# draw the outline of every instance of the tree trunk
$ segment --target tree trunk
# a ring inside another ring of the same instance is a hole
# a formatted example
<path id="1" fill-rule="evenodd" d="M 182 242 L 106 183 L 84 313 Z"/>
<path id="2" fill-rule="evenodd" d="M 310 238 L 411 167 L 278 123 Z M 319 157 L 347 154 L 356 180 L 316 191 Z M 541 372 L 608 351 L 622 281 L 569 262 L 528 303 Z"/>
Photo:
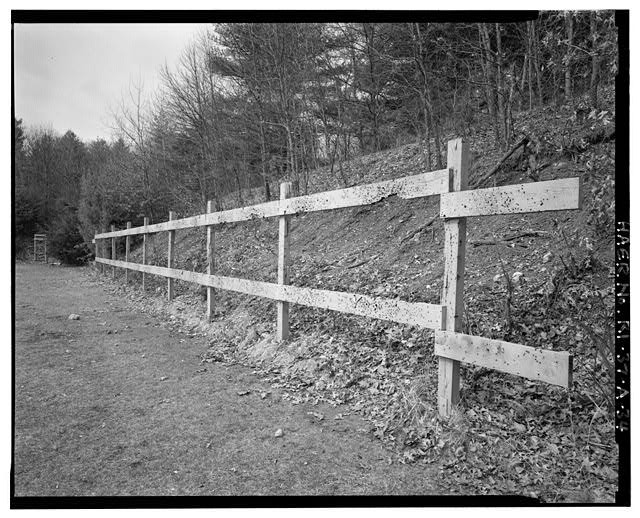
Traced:
<path id="1" fill-rule="evenodd" d="M 331 147 L 331 142 L 332 141 L 328 140 L 327 149 L 328 153 L 330 153 L 330 173 L 333 177 L 335 161 L 337 149 L 338 139 L 339 141 L 339 135 L 336 135 L 335 139 L 335 143 L 333 147 L 333 152 L 330 151 Z"/>
<path id="2" fill-rule="evenodd" d="M 292 175 L 292 180 L 299 181 L 298 172 L 295 166 L 295 156 L 290 126 L 288 125 L 284 125 L 287 135 L 287 142 L 289 159 L 290 175 Z"/>
<path id="3" fill-rule="evenodd" d="M 485 88 L 489 110 L 493 120 L 495 139 L 496 144 L 502 148 L 500 130 L 500 123 L 501 115 L 498 108 L 499 102 L 498 86 L 495 68 L 495 54 L 491 49 L 491 44 L 489 26 L 485 23 L 480 23 L 482 44 L 484 49 L 483 60 L 485 64 Z"/>
<path id="4" fill-rule="evenodd" d="M 529 60 L 528 57 L 528 53 L 525 51 L 523 62 L 522 73 L 520 82 L 519 91 L 518 111 L 522 111 L 524 104 L 524 98 L 525 84 L 528 68 L 528 64 Z"/>
<path id="5" fill-rule="evenodd" d="M 535 75 L 538 93 L 538 105 L 541 106 L 544 100 L 543 96 L 542 83 L 542 76 L 540 67 L 539 50 L 539 44 L 536 29 L 535 20 L 530 22 L 531 24 L 531 33 L 532 41 L 533 53 L 535 60 L 534 68 L 535 70 Z"/>
<path id="6" fill-rule="evenodd" d="M 512 66 L 512 72 L 509 76 L 509 92 L 506 98 L 505 121 L 505 142 L 507 148 L 511 141 L 513 130 L 513 117 L 512 113 L 513 109 L 513 103 L 516 87 L 515 66 L 515 62 Z M 523 74 L 522 79 L 524 79 L 525 64 L 523 64 Z"/>
<path id="7" fill-rule="evenodd" d="M 238 169 L 235 170 L 235 175 L 234 175 L 236 186 L 236 190 L 239 206 L 243 206 L 242 190 L 242 186 L 240 176 Z"/>
<path id="8" fill-rule="evenodd" d="M 262 122 L 260 122 L 260 130 L 261 142 L 260 140 L 261 148 L 261 169 L 264 188 L 265 201 L 267 202 L 270 201 L 271 197 L 269 186 L 268 177 L 266 169 L 266 146 L 265 141 L 264 128 Z"/>
<path id="9" fill-rule="evenodd" d="M 590 92 L 591 104 L 594 108 L 598 108 L 598 94 L 599 72 L 599 57 L 596 43 L 597 37 L 597 20 L 595 11 L 590 11 L 590 37 L 591 41 L 592 63 L 590 86 Z"/>
<path id="10" fill-rule="evenodd" d="M 532 22 L 527 22 L 528 38 L 528 54 L 529 58 L 528 63 L 528 79 L 529 101 L 529 110 L 532 110 L 533 106 L 533 71 L 534 69 L 533 64 L 534 60 L 533 53 Z"/>
<path id="11" fill-rule="evenodd" d="M 430 110 L 429 113 L 431 125 L 433 129 L 435 146 L 436 160 L 436 169 L 442 169 L 443 167 L 441 147 L 440 140 L 440 133 L 438 125 L 434 121 L 432 110 Z"/>
<path id="12" fill-rule="evenodd" d="M 423 93 L 422 104 L 423 102 L 424 126 L 424 133 L 426 149 L 427 162 L 427 166 L 428 170 L 431 170 L 431 152 L 430 133 L 429 114 L 427 104 L 425 100 L 427 95 Z"/>
<path id="13" fill-rule="evenodd" d="M 569 11 L 565 11 L 565 19 L 567 42 L 566 62 L 565 71 L 565 86 L 564 91 L 565 103 L 570 103 L 573 97 L 572 86 L 572 67 L 573 49 L 571 46 L 573 43 L 573 14 Z"/>
<path id="14" fill-rule="evenodd" d="M 480 44 L 482 50 L 480 54 L 481 67 L 483 72 L 484 88 L 485 95 L 489 116 L 494 117 L 494 105 L 492 95 L 493 92 L 491 88 L 491 76 L 489 60 L 489 52 L 487 49 L 487 43 L 485 39 L 485 32 L 486 28 L 484 23 L 479 23 L 478 28 Z"/>
<path id="15" fill-rule="evenodd" d="M 342 158 L 339 152 L 337 154 L 338 161 L 338 165 L 341 179 L 344 187 L 347 188 L 349 183 L 344 171 L 342 163 Z M 338 146 L 339 142 L 339 138 L 336 138 L 335 146 L 334 147 L 334 151 L 337 151 Z"/>
<path id="16" fill-rule="evenodd" d="M 498 109 L 498 113 L 499 123 L 501 127 L 502 138 L 500 142 L 500 148 L 505 150 L 508 144 L 507 125 L 506 100 L 505 95 L 502 52 L 501 37 L 500 25 L 496 22 L 495 26 L 496 38 L 496 86 Z"/>
<path id="17" fill-rule="evenodd" d="M 200 174 L 202 179 L 201 184 L 201 200 L 204 206 L 204 210 L 206 210 L 207 201 L 209 198 L 209 193 L 207 177 L 207 173 L 205 164 L 201 161 L 199 165 L 200 169 Z M 214 198 L 216 197 L 214 192 Z"/>
<path id="18" fill-rule="evenodd" d="M 413 38 L 413 57 L 419 70 L 421 79 L 420 100 L 422 104 L 423 111 L 424 131 L 424 139 L 426 147 L 427 169 L 431 171 L 431 142 L 430 144 L 432 124 L 430 122 L 429 81 L 427 67 L 426 53 L 422 41 L 420 26 L 417 22 L 409 25 L 409 29 Z"/>
<path id="19" fill-rule="evenodd" d="M 379 67 L 376 66 L 377 54 L 375 47 L 376 29 L 376 24 L 370 23 L 363 23 L 362 26 L 366 42 L 366 51 L 368 63 L 370 93 L 369 94 L 369 107 L 372 119 L 373 147 L 374 152 L 380 151 L 381 147 L 380 134 L 380 119 L 379 86 L 378 82 L 380 78 L 379 76 L 380 72 Z"/>
<path id="20" fill-rule="evenodd" d="M 522 111 L 524 107 L 524 86 L 527 79 L 527 72 L 529 69 L 529 57 L 526 50 L 524 54 L 524 58 L 522 61 L 522 74 L 520 77 L 520 85 L 518 89 L 518 111 Z"/>

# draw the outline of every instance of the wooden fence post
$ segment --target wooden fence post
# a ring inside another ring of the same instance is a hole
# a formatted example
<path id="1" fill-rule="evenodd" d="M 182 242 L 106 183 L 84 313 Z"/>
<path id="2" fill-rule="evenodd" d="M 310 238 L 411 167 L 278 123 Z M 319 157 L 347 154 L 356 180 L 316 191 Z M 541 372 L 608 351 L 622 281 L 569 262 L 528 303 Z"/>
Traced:
<path id="1" fill-rule="evenodd" d="M 149 223 L 149 218 L 144 216 L 144 223 L 145 231 L 143 235 L 142 261 L 142 264 L 145 265 L 147 264 L 147 235 L 146 228 Z M 145 291 L 146 287 L 145 282 L 146 278 L 145 276 L 145 272 L 142 272 L 142 290 Z"/>
<path id="2" fill-rule="evenodd" d="M 101 246 L 101 250 L 100 257 L 103 258 L 107 258 L 107 242 L 105 239 L 101 239 L 100 242 Z M 100 265 L 102 275 L 105 271 L 105 266 L 103 262 Z M 103 233 L 107 232 L 107 228 L 103 228 Z"/>
<path id="3" fill-rule="evenodd" d="M 213 224 L 206 227 L 207 231 L 206 235 L 207 237 L 207 275 L 213 275 L 215 269 L 214 256 L 214 241 L 215 237 Z M 211 322 L 213 313 L 214 302 L 213 301 L 214 292 L 212 287 L 207 287 L 207 310 L 206 316 L 207 322 Z M 207 212 L 209 213 L 213 212 L 213 201 L 210 199 L 207 203 Z"/>
<path id="4" fill-rule="evenodd" d="M 111 255 L 112 255 L 111 259 L 116 261 L 116 238 L 112 236 L 112 251 Z M 112 267 L 113 278 L 115 281 L 116 277 L 116 270 L 115 266 Z M 115 233 L 115 225 L 111 224 L 111 231 Z"/>
<path id="5" fill-rule="evenodd" d="M 168 230 L 168 248 L 167 267 L 172 269 L 174 265 L 175 249 L 175 230 Z M 174 279 L 168 277 L 168 287 L 167 296 L 169 301 L 173 300 L 174 296 Z M 175 215 L 174 211 L 169 211 L 169 221 L 175 219 Z"/>
<path id="6" fill-rule="evenodd" d="M 130 249 L 130 235 L 126 235 L 128 236 L 125 236 L 125 262 L 129 263 Z M 125 267 L 125 284 L 127 284 L 128 286 L 129 280 L 129 269 Z M 132 224 L 130 221 L 126 223 L 126 228 L 131 230 Z"/>
<path id="7" fill-rule="evenodd" d="M 290 216 L 279 216 L 279 236 L 278 259 L 278 284 L 285 285 L 289 283 L 289 270 L 290 262 L 289 239 L 289 226 Z M 277 301 L 277 337 L 278 341 L 286 340 L 289 336 L 289 302 Z M 290 197 L 292 184 L 289 182 L 280 183 L 280 199 L 283 200 Z"/>
<path id="8" fill-rule="evenodd" d="M 442 296 L 441 304 L 446 307 L 444 330 L 458 332 L 462 331 L 463 295 L 466 240 L 466 218 L 453 218 L 444 220 L 444 272 Z M 458 403 L 460 382 L 459 377 L 460 361 L 439 357 L 438 403 L 439 414 L 443 416 L 450 416 L 451 409 Z M 468 178 L 468 145 L 460 139 L 448 141 L 447 167 L 449 172 L 449 192 L 466 190 Z"/>

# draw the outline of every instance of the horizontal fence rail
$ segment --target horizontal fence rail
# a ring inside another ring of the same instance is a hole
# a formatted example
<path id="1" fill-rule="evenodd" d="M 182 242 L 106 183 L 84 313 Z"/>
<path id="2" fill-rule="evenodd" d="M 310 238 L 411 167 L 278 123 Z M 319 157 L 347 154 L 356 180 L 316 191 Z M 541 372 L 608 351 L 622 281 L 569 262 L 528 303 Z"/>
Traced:
<path id="1" fill-rule="evenodd" d="M 448 171 L 443 169 L 393 180 L 292 198 L 273 201 L 251 206 L 204 214 L 141 227 L 98 234 L 94 238 L 99 239 L 190 228 L 281 216 L 353 207 L 372 204 L 392 195 L 396 195 L 404 199 L 410 199 L 440 194 L 448 191 Z"/>
<path id="2" fill-rule="evenodd" d="M 289 303 L 298 304 L 433 329 L 435 333 L 434 353 L 438 358 L 438 408 L 441 415 L 448 415 L 459 399 L 460 361 L 568 388 L 572 385 L 572 356 L 567 352 L 552 351 L 504 341 L 462 334 L 464 272 L 467 234 L 466 217 L 580 209 L 582 204 L 582 187 L 580 177 L 472 190 L 468 190 L 469 149 L 466 143 L 458 138 L 448 143 L 447 168 L 388 181 L 290 198 L 291 183 L 282 183 L 280 200 L 225 211 L 211 212 L 212 204 L 208 202 L 207 213 L 179 219 L 171 211 L 169 221 L 150 225 L 145 217 L 143 226 L 121 230 L 100 233 L 95 235 L 96 261 L 104 272 L 104 266 L 111 266 L 115 278 L 116 268 L 141 272 L 144 290 L 145 274 L 166 277 L 168 299 L 173 300 L 175 279 L 194 283 L 207 287 L 207 321 L 211 321 L 214 302 L 214 289 L 222 289 L 277 301 L 277 340 L 286 340 L 289 335 Z M 414 302 L 290 285 L 289 221 L 292 215 L 373 204 L 394 195 L 406 199 L 440 195 L 440 216 L 444 222 L 444 268 L 441 304 Z M 278 260 L 278 282 L 274 283 L 214 275 L 214 225 L 279 217 Z M 207 227 L 207 274 L 174 268 L 175 230 Z M 147 235 L 163 231 L 169 232 L 167 267 L 147 265 Z M 130 235 L 144 235 L 142 264 L 129 262 Z M 126 237 L 126 261 L 116 260 L 116 241 L 117 237 Z"/>
<path id="3" fill-rule="evenodd" d="M 271 283 L 266 282 L 214 275 L 156 266 L 128 263 L 124 261 L 96 258 L 97 262 L 110 266 L 124 268 L 194 283 L 205 286 L 276 300 L 338 311 L 357 315 L 424 327 L 432 329 L 442 329 L 445 311 L 444 306 L 418 302 L 409 302 L 393 299 L 387 299 L 357 294 Z"/>
<path id="4" fill-rule="evenodd" d="M 571 178 L 473 190 L 447 193 L 441 195 L 440 218 L 453 218 L 551 211 L 581 209 L 581 182 L 579 177 Z"/>
<path id="5" fill-rule="evenodd" d="M 434 353 L 438 355 L 471 364 L 505 372 L 530 379 L 542 381 L 570 389 L 572 381 L 572 356 L 569 352 L 547 350 L 498 340 L 445 331 L 436 331 Z"/>

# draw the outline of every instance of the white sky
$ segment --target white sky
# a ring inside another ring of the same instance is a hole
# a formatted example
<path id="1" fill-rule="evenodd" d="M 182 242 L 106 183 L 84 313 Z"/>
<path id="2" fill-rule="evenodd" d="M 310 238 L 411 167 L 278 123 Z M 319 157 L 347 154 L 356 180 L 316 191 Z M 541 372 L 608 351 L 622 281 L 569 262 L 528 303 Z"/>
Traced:
<path id="1" fill-rule="evenodd" d="M 71 128 L 85 143 L 98 137 L 111 138 L 109 107 L 116 107 L 131 80 L 143 79 L 145 93 L 151 94 L 160 83 L 159 68 L 166 62 L 171 68 L 176 63 L 182 51 L 196 35 L 206 29 L 206 24 L 14 24 L 14 77 L 16 118 L 22 118 L 26 126 L 49 125 L 62 134 Z"/>
<path id="2" fill-rule="evenodd" d="M 98 137 L 109 138 L 111 134 L 109 109 L 117 104 L 132 79 L 143 78 L 146 93 L 152 93 L 159 82 L 159 69 L 166 60 L 170 67 L 175 63 L 181 52 L 196 34 L 206 28 L 206 24 L 14 24 L 14 61 L 15 113 L 27 126 L 50 125 L 61 134 L 71 128 L 82 140 L 89 141 Z M 268 8 L 293 8 L 412 9 L 426 9 L 435 7 L 415 0 L 398 0 L 398 4 L 380 3 L 375 0 L 326 0 L 321 4 L 313 3 L 303 7 L 295 0 L 275 0 Z M 235 0 L 233 5 L 213 0 L 189 7 L 210 9 L 246 7 L 261 7 L 245 0 Z M 136 8 L 136 0 L 119 1 L 113 0 L 109 8 Z M 155 8 L 185 8 L 191 1 L 183 0 L 185 5 L 161 4 Z M 498 6 L 492 8 L 506 8 L 514 6 Z M 69 7 L 57 5 L 57 9 Z M 34 8 L 26 5 L 19 8 Z"/>

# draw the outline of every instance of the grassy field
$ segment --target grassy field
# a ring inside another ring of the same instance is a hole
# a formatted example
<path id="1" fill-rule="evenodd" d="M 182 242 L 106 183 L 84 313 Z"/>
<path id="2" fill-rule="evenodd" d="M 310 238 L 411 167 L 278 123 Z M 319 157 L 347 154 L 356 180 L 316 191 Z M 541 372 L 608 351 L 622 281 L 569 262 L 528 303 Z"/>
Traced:
<path id="1" fill-rule="evenodd" d="M 170 331 L 162 320 L 132 312 L 123 301 L 107 293 L 81 269 L 17 263 L 16 267 L 14 480 L 16 496 L 145 495 L 327 495 L 350 494 L 432 494 L 435 465 L 403 465 L 393 461 L 380 442 L 372 439 L 363 420 L 351 415 L 334 419 L 344 408 L 292 404 L 244 366 L 216 363 L 201 363 L 201 356 L 209 346 L 203 337 L 193 337 Z M 68 320 L 71 313 L 79 314 L 80 320 Z M 277 429 L 283 429 L 283 437 L 274 437 Z M 321 421 L 312 412 L 325 416 Z"/>

